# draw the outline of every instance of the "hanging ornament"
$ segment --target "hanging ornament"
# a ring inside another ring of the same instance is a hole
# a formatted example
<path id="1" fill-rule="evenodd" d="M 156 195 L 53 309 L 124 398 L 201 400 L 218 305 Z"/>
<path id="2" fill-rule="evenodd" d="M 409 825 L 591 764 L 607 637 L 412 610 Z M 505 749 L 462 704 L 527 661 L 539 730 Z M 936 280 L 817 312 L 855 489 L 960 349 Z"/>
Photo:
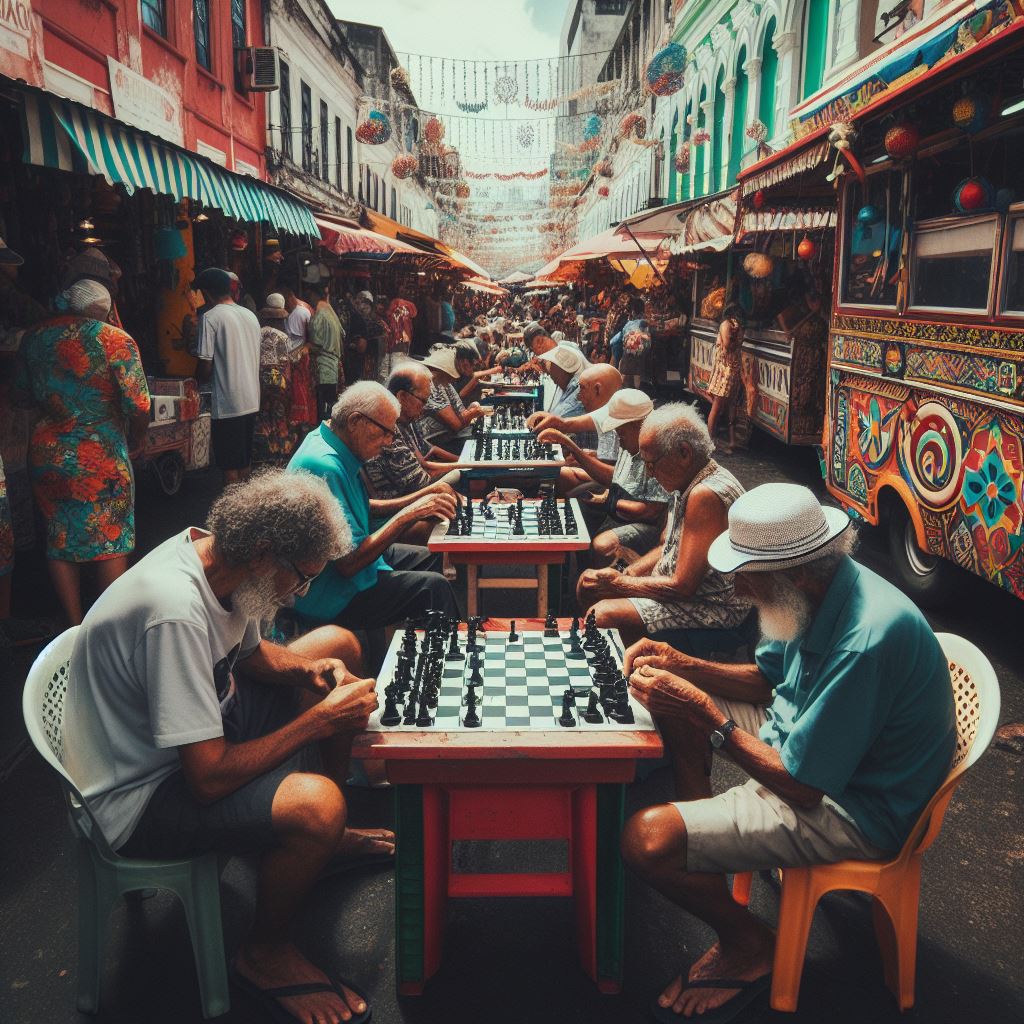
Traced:
<path id="1" fill-rule="evenodd" d="M 765 201 L 765 196 L 764 191 L 759 189 L 753 193 L 752 200 L 752 204 L 755 210 L 759 211 L 763 208 Z"/>
<path id="2" fill-rule="evenodd" d="M 655 52 L 647 65 L 645 74 L 647 91 L 659 97 L 668 96 L 680 90 L 684 86 L 687 54 L 685 47 L 676 43 L 669 44 Z"/>
<path id="3" fill-rule="evenodd" d="M 468 199 L 471 191 L 467 182 L 460 180 L 455 186 L 454 193 L 457 199 Z"/>
<path id="4" fill-rule="evenodd" d="M 609 178 L 613 177 L 613 164 L 607 159 L 601 159 L 595 166 L 595 171 L 599 176 Z"/>
<path id="5" fill-rule="evenodd" d="M 747 255 L 743 261 L 743 268 L 749 276 L 755 279 L 764 279 L 770 276 L 774 269 L 774 261 L 770 254 L 755 252 Z"/>
<path id="6" fill-rule="evenodd" d="M 409 74 L 405 68 L 400 66 L 393 69 L 390 74 L 390 81 L 393 88 L 408 90 L 410 86 Z"/>
<path id="7" fill-rule="evenodd" d="M 426 141 L 433 146 L 437 146 L 443 140 L 445 133 L 445 125 L 435 116 L 429 119 L 423 129 L 423 135 Z"/>
<path id="8" fill-rule="evenodd" d="M 688 143 L 684 143 L 678 148 L 673 161 L 675 169 L 679 173 L 684 174 L 688 172 L 690 165 L 690 148 Z"/>
<path id="9" fill-rule="evenodd" d="M 801 260 L 808 261 L 814 258 L 818 250 L 817 244 L 811 239 L 806 234 L 797 247 L 797 255 Z"/>
<path id="10" fill-rule="evenodd" d="M 600 116 L 595 113 L 589 115 L 583 126 L 582 135 L 585 140 L 589 140 L 594 138 L 600 134 L 602 127 L 602 120 Z"/>
<path id="11" fill-rule="evenodd" d="M 889 129 L 884 136 L 884 147 L 887 154 L 894 159 L 908 159 L 913 157 L 916 153 L 920 143 L 920 132 L 913 124 L 900 124 Z"/>
<path id="12" fill-rule="evenodd" d="M 760 119 L 754 119 L 748 126 L 745 133 L 747 137 L 758 143 L 764 142 L 767 137 L 767 126 Z"/>
<path id="13" fill-rule="evenodd" d="M 647 129 L 647 123 L 645 118 L 641 114 L 634 112 L 625 115 L 620 121 L 617 130 L 617 137 L 623 139 L 629 138 L 642 139 L 645 137 Z"/>
<path id="14" fill-rule="evenodd" d="M 984 209 L 991 209 L 993 205 L 995 196 L 992 186 L 985 178 L 980 177 L 966 178 L 957 187 L 954 194 L 954 204 L 959 212 L 963 213 L 974 212 Z"/>
<path id="15" fill-rule="evenodd" d="M 994 201 L 994 206 L 997 211 L 1001 213 L 1007 213 L 1010 207 L 1016 200 L 1016 193 L 1014 189 L 1007 187 L 999 189 L 995 194 Z"/>
<path id="16" fill-rule="evenodd" d="M 601 185 L 597 190 L 599 197 L 605 198 L 609 196 L 610 192 L 609 187 L 605 185 Z"/>
<path id="17" fill-rule="evenodd" d="M 982 129 L 987 122 L 990 103 L 987 99 L 976 93 L 970 93 L 955 101 L 952 110 L 952 120 L 956 127 L 970 134 L 974 134 Z"/>
<path id="18" fill-rule="evenodd" d="M 457 101 L 456 105 L 461 112 L 473 114 L 482 112 L 488 105 L 487 99 L 473 102 L 465 101 Z"/>
<path id="19" fill-rule="evenodd" d="M 710 133 L 704 129 L 699 129 L 694 132 L 692 139 L 694 145 L 702 146 L 709 142 L 711 138 Z"/>
<path id="20" fill-rule="evenodd" d="M 391 164 L 391 171 L 394 177 L 402 180 L 407 179 L 415 173 L 419 166 L 417 158 L 409 154 L 400 154 L 394 158 Z"/>
<path id="21" fill-rule="evenodd" d="M 386 115 L 377 110 L 372 110 L 367 119 L 360 123 L 356 130 L 356 138 L 362 143 L 370 145 L 380 145 L 387 142 L 391 137 L 392 132 L 390 123 Z"/>
<path id="22" fill-rule="evenodd" d="M 247 232 L 241 229 L 237 229 L 230 234 L 229 243 L 232 252 L 240 253 L 247 251 L 249 244 L 249 240 Z"/>
<path id="23" fill-rule="evenodd" d="M 517 129 L 517 137 L 519 144 L 522 148 L 527 149 L 533 145 L 535 138 L 535 131 L 532 124 L 527 123 L 520 125 Z"/>
<path id="24" fill-rule="evenodd" d="M 515 102 L 518 94 L 518 83 L 514 77 L 505 74 L 496 79 L 494 89 L 495 98 L 500 103 L 507 104 Z"/>
<path id="25" fill-rule="evenodd" d="M 442 164 L 444 176 L 448 178 L 454 178 L 459 172 L 459 154 L 455 149 L 450 149 L 445 152 Z"/>

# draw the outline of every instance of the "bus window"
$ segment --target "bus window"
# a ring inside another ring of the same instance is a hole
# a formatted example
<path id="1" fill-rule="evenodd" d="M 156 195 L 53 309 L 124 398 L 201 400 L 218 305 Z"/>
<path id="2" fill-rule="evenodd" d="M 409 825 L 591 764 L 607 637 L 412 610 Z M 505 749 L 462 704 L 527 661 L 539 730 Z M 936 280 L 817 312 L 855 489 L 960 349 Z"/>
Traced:
<path id="1" fill-rule="evenodd" d="M 900 221 L 900 197 L 903 178 L 901 171 L 886 171 L 870 175 L 865 185 L 855 182 L 848 185 L 846 191 L 846 213 L 842 275 L 842 300 L 846 303 L 879 307 L 892 307 L 896 305 L 898 267 L 902 236 Z"/>
<path id="2" fill-rule="evenodd" d="M 1024 316 L 1024 216 L 1010 220 L 1008 228 L 1009 240 L 1005 278 L 1005 291 L 1003 299 L 1003 311 Z"/>
<path id="3" fill-rule="evenodd" d="M 983 313 L 988 311 L 997 223 L 995 215 L 981 218 L 944 218 L 916 224 L 913 229 L 910 274 L 912 307 L 932 309 L 953 309 Z"/>

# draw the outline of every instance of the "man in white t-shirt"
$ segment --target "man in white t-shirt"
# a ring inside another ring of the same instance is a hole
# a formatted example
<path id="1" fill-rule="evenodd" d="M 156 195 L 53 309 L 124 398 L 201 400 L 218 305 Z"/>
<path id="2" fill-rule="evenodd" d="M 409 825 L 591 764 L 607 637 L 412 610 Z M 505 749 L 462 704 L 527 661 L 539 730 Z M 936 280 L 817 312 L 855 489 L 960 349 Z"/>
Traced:
<path id="1" fill-rule="evenodd" d="M 285 329 L 289 339 L 289 351 L 294 352 L 308 341 L 308 326 L 312 316 L 312 307 L 298 297 L 292 285 L 284 282 L 281 286 L 281 292 L 285 299 L 285 307 L 288 312 Z"/>
<path id="2" fill-rule="evenodd" d="M 332 983 L 290 943 L 287 930 L 302 900 L 331 858 L 393 855 L 393 834 L 348 831 L 342 784 L 347 777 L 351 743 L 377 705 L 373 680 L 359 679 L 362 653 L 353 634 L 332 625 L 313 631 L 286 648 L 261 639 L 260 627 L 351 546 L 351 530 L 325 483 L 311 475 L 271 471 L 229 489 L 211 507 L 207 530 L 191 527 L 158 546 L 108 588 L 87 614 L 75 642 L 64 718 L 65 766 L 87 799 L 110 846 L 126 857 L 169 860 L 211 851 L 261 853 L 254 928 L 235 958 L 234 979 L 276 1012 L 282 1008 L 299 1019 L 339 1020 L 346 1003 L 354 1021 L 366 1014 L 365 998 L 346 982 Z M 301 996 L 272 996 L 266 991 L 295 985 L 314 986 Z"/>
<path id="3" fill-rule="evenodd" d="M 236 303 L 231 296 L 232 282 L 228 273 L 218 268 L 209 268 L 198 275 L 196 282 L 210 307 L 201 319 L 197 347 L 198 366 L 197 376 L 202 380 L 212 377 L 212 446 L 216 463 L 223 473 L 227 484 L 247 479 L 251 471 L 253 433 L 260 404 L 260 349 L 261 331 L 258 319 L 250 310 Z"/>

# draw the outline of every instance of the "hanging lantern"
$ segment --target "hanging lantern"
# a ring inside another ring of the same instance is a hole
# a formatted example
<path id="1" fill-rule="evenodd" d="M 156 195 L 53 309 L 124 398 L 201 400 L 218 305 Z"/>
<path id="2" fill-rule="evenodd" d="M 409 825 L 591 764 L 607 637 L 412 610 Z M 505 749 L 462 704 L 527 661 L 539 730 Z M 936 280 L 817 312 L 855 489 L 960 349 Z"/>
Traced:
<path id="1" fill-rule="evenodd" d="M 610 192 L 609 187 L 605 185 L 601 185 L 597 190 L 599 197 L 605 198 L 609 196 Z"/>
<path id="2" fill-rule="evenodd" d="M 599 176 L 609 178 L 613 177 L 613 167 L 611 161 L 604 159 L 595 164 L 595 171 Z"/>
<path id="3" fill-rule="evenodd" d="M 991 184 L 985 179 L 981 177 L 967 178 L 959 184 L 954 193 L 954 204 L 958 211 L 962 213 L 974 212 L 979 210 L 992 208 L 995 196 Z"/>
<path id="4" fill-rule="evenodd" d="M 535 137 L 535 131 L 533 125 L 527 123 L 519 126 L 517 130 L 517 137 L 519 144 L 522 148 L 527 149 L 533 145 Z"/>
<path id="5" fill-rule="evenodd" d="M 410 86 L 410 80 L 407 70 L 400 66 L 391 70 L 390 75 L 390 81 L 393 88 L 400 89 L 404 89 L 408 90 Z"/>
<path id="6" fill-rule="evenodd" d="M 393 159 L 391 166 L 391 172 L 394 177 L 402 180 L 407 179 L 413 175 L 417 170 L 419 165 L 417 158 L 409 154 L 400 154 Z"/>
<path id="7" fill-rule="evenodd" d="M 495 82 L 495 97 L 498 102 L 506 104 L 515 102 L 518 94 L 518 83 L 514 77 L 508 75 L 504 75 L 497 78 Z"/>
<path id="8" fill-rule="evenodd" d="M 978 94 L 973 93 L 962 97 L 955 102 L 952 109 L 952 121 L 956 127 L 970 134 L 980 131 L 986 125 L 989 103 Z"/>
<path id="9" fill-rule="evenodd" d="M 750 277 L 756 279 L 764 279 L 770 276 L 774 269 L 774 261 L 770 254 L 756 252 L 747 254 L 743 261 L 743 268 Z"/>
<path id="10" fill-rule="evenodd" d="M 764 191 L 759 189 L 753 193 L 752 200 L 752 205 L 755 210 L 759 211 L 764 207 L 765 201 L 765 196 Z"/>
<path id="11" fill-rule="evenodd" d="M 595 113 L 590 115 L 584 123 L 582 133 L 583 139 L 588 141 L 595 138 L 600 134 L 602 127 L 602 120 L 600 116 Z"/>
<path id="12" fill-rule="evenodd" d="M 469 185 L 464 181 L 460 181 L 456 184 L 454 193 L 457 199 L 468 199 L 471 191 Z"/>
<path id="13" fill-rule="evenodd" d="M 229 238 L 229 245 L 232 252 L 239 253 L 247 251 L 249 244 L 248 234 L 243 230 L 239 229 L 232 232 Z"/>
<path id="14" fill-rule="evenodd" d="M 625 115 L 620 121 L 617 130 L 618 137 L 623 139 L 630 138 L 641 139 L 645 137 L 647 129 L 647 123 L 645 118 L 638 113 L 634 112 Z"/>
<path id="15" fill-rule="evenodd" d="M 709 142 L 711 138 L 710 133 L 704 129 L 698 129 L 694 134 L 692 140 L 694 145 L 702 146 Z"/>
<path id="16" fill-rule="evenodd" d="M 814 241 L 805 235 L 797 247 L 797 255 L 801 260 L 808 261 L 812 259 L 817 255 L 818 247 Z"/>
<path id="17" fill-rule="evenodd" d="M 427 143 L 433 146 L 439 145 L 445 134 L 445 127 L 439 118 L 435 117 L 431 117 L 426 123 L 423 129 L 423 136 Z"/>
<path id="18" fill-rule="evenodd" d="M 685 82 L 685 69 L 687 54 L 685 47 L 676 43 L 670 43 L 652 55 L 645 72 L 646 87 L 649 92 L 657 96 L 668 96 L 680 90 Z"/>
<path id="19" fill-rule="evenodd" d="M 900 124 L 889 129 L 884 136 L 884 147 L 887 154 L 894 159 L 908 159 L 913 157 L 916 153 L 920 143 L 920 131 L 912 124 Z"/>
<path id="20" fill-rule="evenodd" d="M 1007 213 L 1010 207 L 1016 200 L 1016 191 L 1011 188 L 1005 187 L 1000 189 L 995 193 L 994 202 L 994 206 L 997 211 L 1001 213 Z"/>
<path id="21" fill-rule="evenodd" d="M 356 137 L 362 143 L 370 145 L 380 145 L 386 143 L 391 137 L 391 125 L 386 115 L 382 111 L 372 110 L 367 119 L 360 123 L 356 130 Z"/>
<path id="22" fill-rule="evenodd" d="M 683 144 L 677 151 L 674 158 L 674 167 L 677 172 L 684 174 L 688 172 L 690 164 L 690 150 L 688 144 Z"/>

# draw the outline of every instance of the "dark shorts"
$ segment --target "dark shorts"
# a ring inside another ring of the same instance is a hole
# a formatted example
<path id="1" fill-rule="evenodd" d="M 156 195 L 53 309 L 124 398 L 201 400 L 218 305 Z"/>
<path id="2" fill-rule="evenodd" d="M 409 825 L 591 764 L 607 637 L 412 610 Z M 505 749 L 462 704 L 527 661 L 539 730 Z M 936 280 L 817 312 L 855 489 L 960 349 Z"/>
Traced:
<path id="1" fill-rule="evenodd" d="M 277 767 L 254 779 L 220 801 L 207 805 L 200 804 L 192 794 L 180 770 L 173 773 L 158 786 L 132 834 L 118 852 L 127 857 L 146 859 L 174 859 L 212 851 L 231 853 L 257 852 L 275 846 L 276 838 L 272 824 L 272 804 L 278 788 L 288 775 L 298 772 L 321 772 L 322 764 L 317 746 L 313 744 L 298 751 Z M 299 691 L 289 687 L 268 686 L 242 679 L 238 681 L 240 701 L 243 712 L 237 741 L 255 739 L 281 728 L 297 715 Z"/>
<path id="2" fill-rule="evenodd" d="M 338 387 L 336 383 L 322 383 L 317 385 L 316 391 L 319 414 L 321 419 L 330 419 L 332 410 L 338 396 Z"/>
<path id="3" fill-rule="evenodd" d="M 237 470 L 249 468 L 252 462 L 254 430 L 257 414 L 251 414 L 212 421 L 212 444 L 216 465 L 222 470 Z"/>

